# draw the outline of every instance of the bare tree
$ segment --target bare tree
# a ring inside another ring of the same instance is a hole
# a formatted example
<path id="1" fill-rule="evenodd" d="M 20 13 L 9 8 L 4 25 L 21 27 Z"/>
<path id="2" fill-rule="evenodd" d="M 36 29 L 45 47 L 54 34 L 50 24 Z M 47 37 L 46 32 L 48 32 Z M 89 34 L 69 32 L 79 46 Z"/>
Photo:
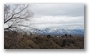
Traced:
<path id="1" fill-rule="evenodd" d="M 30 5 L 20 4 L 5 4 L 4 7 L 4 24 L 8 25 L 9 26 L 3 29 L 8 30 L 6 29 L 10 30 L 11 29 L 20 27 L 21 26 L 19 25 L 24 26 L 22 23 L 23 21 L 30 20 L 33 15 L 33 13 L 30 9 Z"/>

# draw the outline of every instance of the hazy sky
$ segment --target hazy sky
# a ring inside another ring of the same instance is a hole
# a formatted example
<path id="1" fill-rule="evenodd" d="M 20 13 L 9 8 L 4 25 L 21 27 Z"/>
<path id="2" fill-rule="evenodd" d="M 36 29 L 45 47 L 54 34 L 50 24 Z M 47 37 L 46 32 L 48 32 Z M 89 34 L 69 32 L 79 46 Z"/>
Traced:
<path id="1" fill-rule="evenodd" d="M 33 16 L 31 23 L 33 24 L 34 28 L 44 29 L 45 28 L 84 28 L 84 4 L 31 4 L 31 10 L 32 10 L 34 14 L 34 18 Z"/>

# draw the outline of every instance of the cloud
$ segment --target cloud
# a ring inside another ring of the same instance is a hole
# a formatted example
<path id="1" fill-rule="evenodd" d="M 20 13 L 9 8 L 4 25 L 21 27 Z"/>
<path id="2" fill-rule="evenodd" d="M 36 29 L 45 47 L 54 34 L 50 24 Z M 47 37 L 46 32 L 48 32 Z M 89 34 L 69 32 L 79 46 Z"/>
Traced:
<path id="1" fill-rule="evenodd" d="M 40 29 L 51 28 L 84 28 L 84 4 L 64 4 L 60 3 L 62 4 L 31 4 L 31 9 L 34 13 L 34 16 L 32 20 L 31 21 L 33 27 L 36 28 Z"/>
<path id="2" fill-rule="evenodd" d="M 68 23 L 83 23 L 83 21 L 84 17 L 82 16 L 76 17 L 64 16 L 44 16 L 37 18 L 33 18 L 32 21 L 33 24 L 45 24 L 52 23 L 50 24 L 55 23 L 53 24 L 57 23 L 55 24 L 59 23 L 63 23 L 61 24 L 65 23 L 63 24 Z"/>
<path id="3" fill-rule="evenodd" d="M 75 17 L 65 16 L 43 16 L 38 18 L 34 18 L 31 20 L 31 24 L 35 27 L 34 28 L 44 29 L 45 28 L 60 28 L 58 27 L 62 28 L 66 28 L 73 27 L 71 26 L 78 28 L 76 27 L 83 28 L 84 28 L 84 17 L 82 16 Z"/>

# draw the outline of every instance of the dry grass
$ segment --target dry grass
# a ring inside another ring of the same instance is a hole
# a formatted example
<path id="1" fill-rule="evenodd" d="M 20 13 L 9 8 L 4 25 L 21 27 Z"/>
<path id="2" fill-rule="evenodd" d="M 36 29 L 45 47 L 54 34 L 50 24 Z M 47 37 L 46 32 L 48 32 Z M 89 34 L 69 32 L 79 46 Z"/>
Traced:
<path id="1" fill-rule="evenodd" d="M 27 35 L 26 33 L 24 34 L 13 31 L 13 32 L 8 31 L 6 32 L 5 30 L 4 43 L 4 48 L 7 49 L 84 49 L 84 37 L 76 37 L 78 36 L 74 37 L 73 36 L 69 36 L 65 37 L 67 36 L 59 37 L 53 37 L 49 35 L 45 36 L 47 35 L 35 35 L 37 34 Z"/>

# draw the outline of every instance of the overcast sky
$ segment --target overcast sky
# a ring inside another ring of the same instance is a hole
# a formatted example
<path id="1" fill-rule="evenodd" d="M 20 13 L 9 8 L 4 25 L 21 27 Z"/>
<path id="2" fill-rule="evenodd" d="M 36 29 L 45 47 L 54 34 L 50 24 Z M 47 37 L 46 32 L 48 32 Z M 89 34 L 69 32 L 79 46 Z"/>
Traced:
<path id="1" fill-rule="evenodd" d="M 35 13 L 35 16 L 83 16 L 84 14 L 84 4 L 31 4 L 32 11 Z"/>
<path id="2" fill-rule="evenodd" d="M 34 14 L 34 17 L 32 18 L 31 23 L 32 23 L 34 28 L 44 29 L 45 28 L 72 28 L 70 27 L 74 28 L 72 27 L 77 28 L 84 28 L 84 4 L 31 4 L 31 7 L 30 7 Z"/>

